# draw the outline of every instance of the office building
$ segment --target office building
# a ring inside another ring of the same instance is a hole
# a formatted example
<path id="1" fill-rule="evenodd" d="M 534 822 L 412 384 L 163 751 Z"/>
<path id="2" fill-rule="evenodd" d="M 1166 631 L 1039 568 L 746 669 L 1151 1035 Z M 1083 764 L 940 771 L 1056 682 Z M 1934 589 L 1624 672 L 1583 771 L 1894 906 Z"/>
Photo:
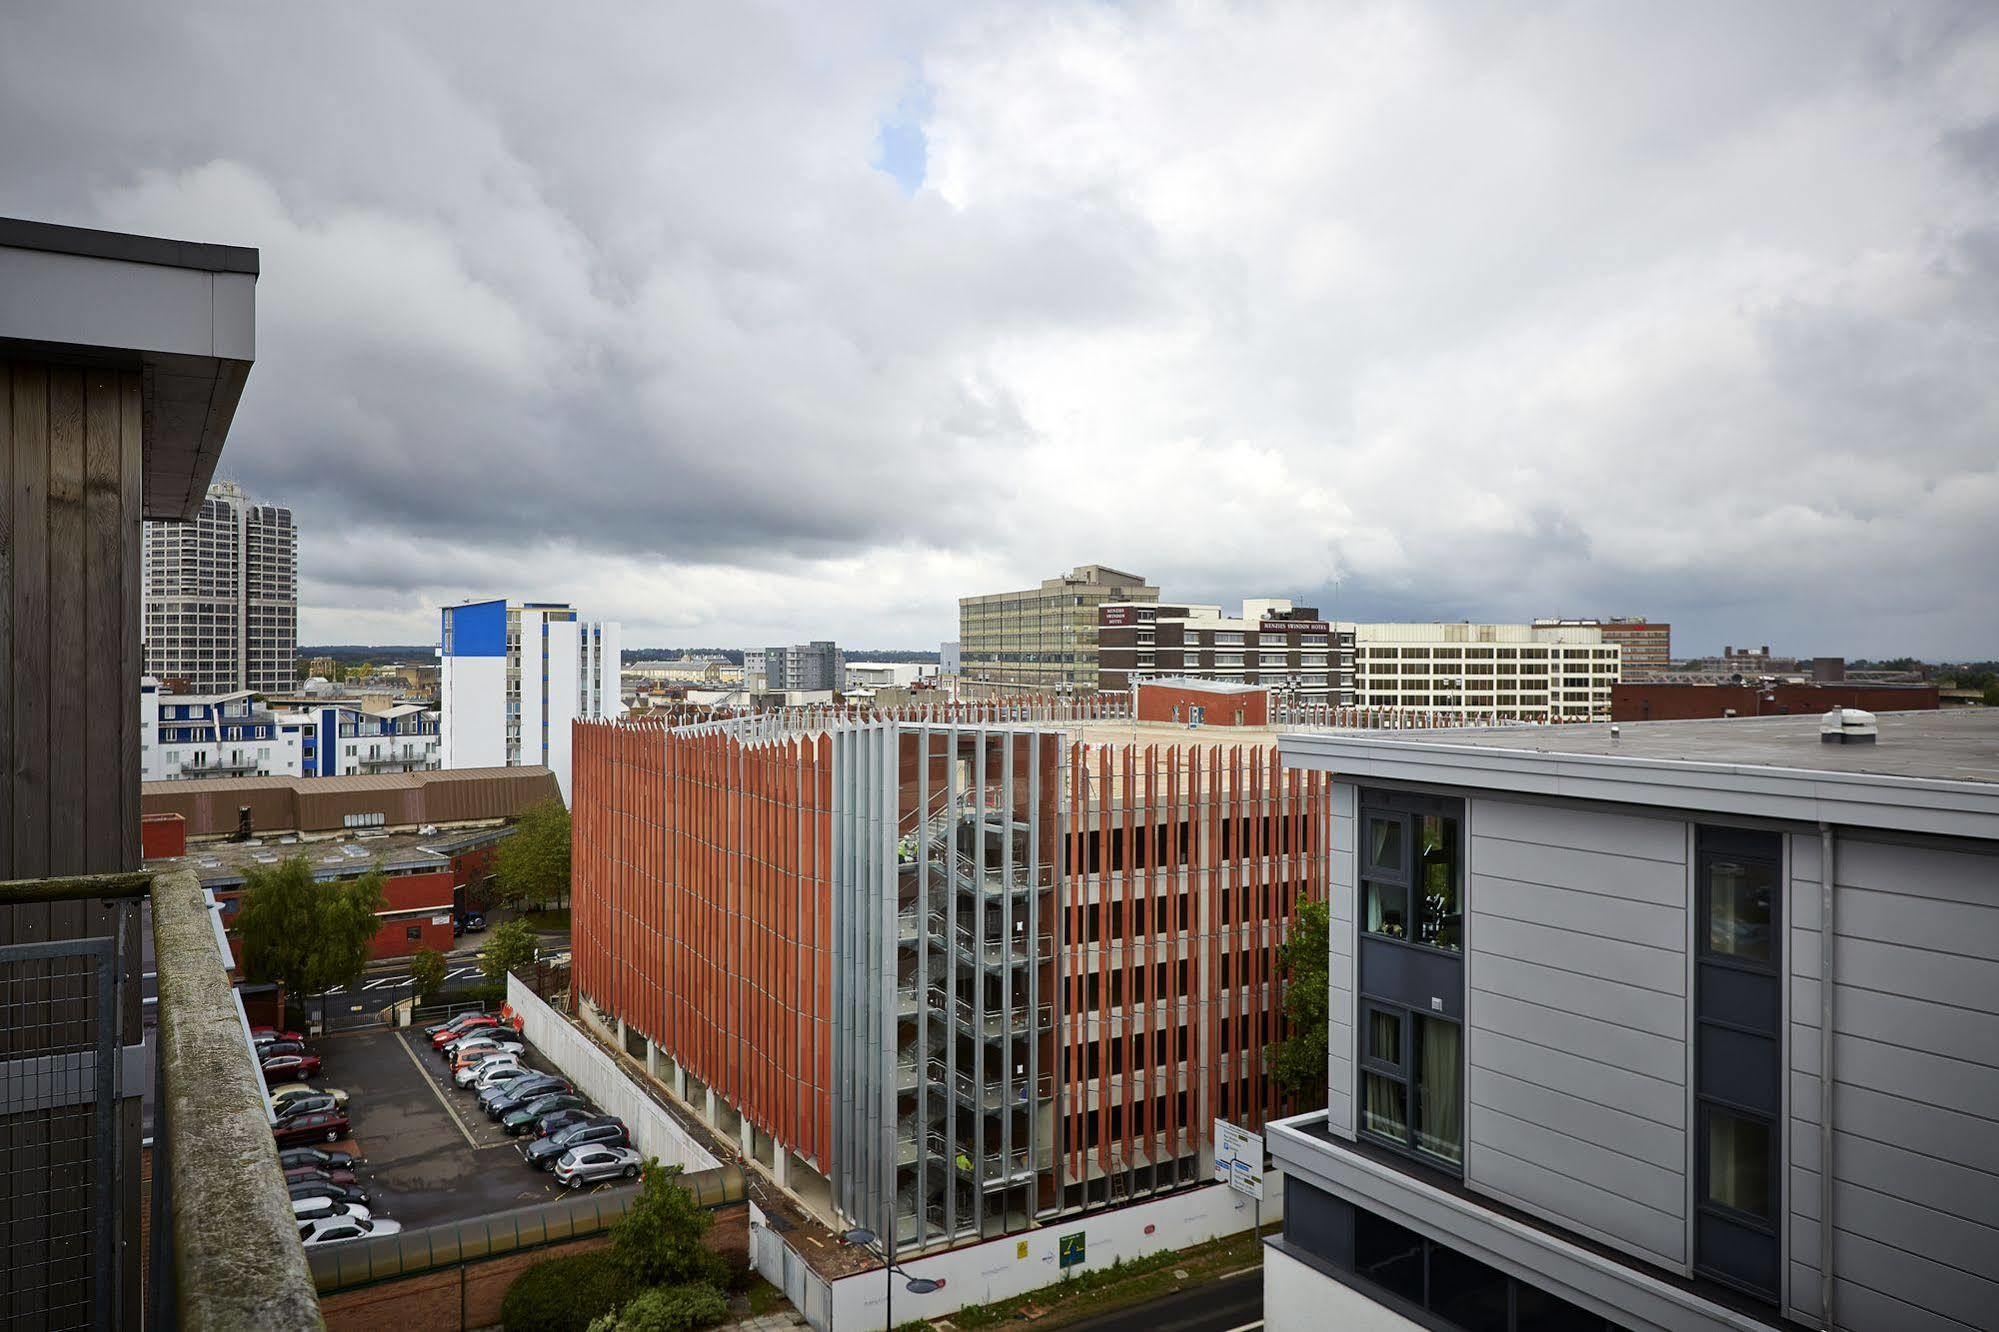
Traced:
<path id="1" fill-rule="evenodd" d="M 668 1086 L 823 1218 L 875 1228 L 904 1253 L 1030 1230 L 1096 1209 L 1211 1182 L 1213 1119 L 1256 1125 L 1295 1104 L 1273 1079 L 1264 1050 L 1284 1033 L 1278 953 L 1299 900 L 1321 894 L 1324 779 L 1282 780 L 1271 731 L 1222 733 L 1080 721 L 814 724 L 803 711 L 682 728 L 643 723 L 579 725 L 574 814 L 573 940 L 579 1011 L 596 1014 Z"/>
<path id="2" fill-rule="evenodd" d="M 799 645 L 771 647 L 760 651 L 745 651 L 743 674 L 747 688 L 777 693 L 840 691 L 847 687 L 847 666 L 844 653 L 833 642 L 821 640 Z"/>
<path id="3" fill-rule="evenodd" d="M 1028 590 L 960 598 L 960 672 L 971 693 L 1085 694 L 1098 689 L 1098 608 L 1106 602 L 1157 603 L 1159 592 L 1140 576 L 1099 565 L 1085 565 Z"/>
<path id="4" fill-rule="evenodd" d="M 1600 720 L 1609 718 L 1612 690 L 1619 677 L 1620 649 L 1606 642 L 1596 624 L 1547 625 L 1448 623 L 1362 623 L 1355 626 L 1356 700 L 1363 707 L 1457 716 L 1548 722 Z"/>
<path id="5" fill-rule="evenodd" d="M 1169 676 L 1266 686 L 1279 701 L 1353 706 L 1357 700 L 1354 680 L 1355 642 L 1352 626 L 1329 623 L 1312 607 L 1296 607 L 1285 599 L 1245 600 L 1241 618 L 1225 617 L 1218 606 L 1122 602 L 1105 603 L 1098 608 L 1098 689 L 1108 691 L 1129 690 L 1135 680 Z"/>
<path id="6" fill-rule="evenodd" d="M 440 649 L 440 719 L 438 757 L 442 768 L 544 766 L 553 770 L 566 801 L 569 792 L 571 722 L 620 716 L 621 627 L 615 622 L 581 621 L 574 607 L 563 603 L 517 603 L 489 600 L 443 608 Z"/>
<path id="7" fill-rule="evenodd" d="M 1612 617 L 1605 619 L 1589 618 L 1564 619 L 1548 618 L 1533 620 L 1532 627 L 1536 629 L 1593 628 L 1599 630 L 1602 643 L 1617 645 L 1620 649 L 1620 678 L 1626 680 L 1656 676 L 1672 670 L 1669 623 L 1649 621 L 1642 617 Z"/>
<path id="8" fill-rule="evenodd" d="M 1329 778 L 1332 826 L 1328 1108 L 1269 1126 L 1268 1149 L 1286 1178 L 1284 1235 L 1266 1248 L 1264 1321 L 1271 1332 L 1326 1328 L 1955 1329 L 1993 1326 L 1999 1243 L 1999 780 L 1999 712 L 1837 715 L 1459 732 L 1419 737 L 1300 734 L 1279 741 L 1286 770 Z"/>
<path id="9" fill-rule="evenodd" d="M 252 503 L 234 482 L 213 483 L 193 521 L 148 521 L 144 547 L 144 628 L 146 673 L 195 693 L 272 692 L 291 688 L 297 677 L 298 542 L 290 508 Z"/>

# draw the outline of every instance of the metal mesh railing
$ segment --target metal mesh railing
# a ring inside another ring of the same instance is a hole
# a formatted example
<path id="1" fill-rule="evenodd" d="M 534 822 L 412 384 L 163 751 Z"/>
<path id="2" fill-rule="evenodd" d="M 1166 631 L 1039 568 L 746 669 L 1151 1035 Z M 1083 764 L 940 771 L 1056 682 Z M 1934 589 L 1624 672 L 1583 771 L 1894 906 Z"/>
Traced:
<path id="1" fill-rule="evenodd" d="M 112 1194 L 117 1172 L 117 1129 L 113 1107 L 114 1064 L 119 1044 L 114 1002 L 111 939 L 81 938 L 0 946 L 0 1245 L 0 1328 L 79 1328 L 105 1325 L 116 1316 L 111 1276 L 119 1264 Z"/>

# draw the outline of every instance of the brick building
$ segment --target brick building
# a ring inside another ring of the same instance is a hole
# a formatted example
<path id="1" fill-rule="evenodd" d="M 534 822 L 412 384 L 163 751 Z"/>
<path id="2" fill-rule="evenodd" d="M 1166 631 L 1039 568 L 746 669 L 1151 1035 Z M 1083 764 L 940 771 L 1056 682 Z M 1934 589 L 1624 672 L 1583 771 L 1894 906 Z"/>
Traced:
<path id="1" fill-rule="evenodd" d="M 1618 684 L 1613 690 L 1611 719 L 1619 722 L 1805 714 L 1819 714 L 1836 707 L 1855 708 L 1876 712 L 1938 709 L 1941 694 L 1936 684 L 1822 683 L 1807 681 L 1726 681 L 1704 682 L 1643 681 Z"/>
<path id="2" fill-rule="evenodd" d="M 1297 607 L 1285 599 L 1245 600 L 1241 618 L 1226 617 L 1216 605 L 1159 605 L 1142 602 L 1108 602 L 1097 609 L 1098 688 L 1105 690 L 1128 690 L 1134 680 L 1164 675 L 1267 686 L 1283 700 L 1337 706 L 1355 704 L 1354 627 L 1324 621 L 1314 607 Z"/>

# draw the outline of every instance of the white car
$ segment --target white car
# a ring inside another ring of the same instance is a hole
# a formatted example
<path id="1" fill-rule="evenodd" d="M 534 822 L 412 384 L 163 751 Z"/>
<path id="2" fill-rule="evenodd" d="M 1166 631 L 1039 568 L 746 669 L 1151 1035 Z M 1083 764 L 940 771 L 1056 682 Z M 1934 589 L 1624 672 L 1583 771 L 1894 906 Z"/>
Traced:
<path id="1" fill-rule="evenodd" d="M 490 1058 L 469 1065 L 459 1070 L 454 1077 L 459 1087 L 471 1087 L 487 1075 L 501 1069 L 521 1069 L 523 1065 L 517 1053 L 496 1054 Z"/>
<path id="2" fill-rule="evenodd" d="M 534 1071 L 524 1064 L 517 1063 L 512 1066 L 503 1065 L 493 1069 L 479 1068 L 479 1075 L 471 1085 L 478 1091 L 483 1092 L 523 1077 L 534 1075 Z"/>
<path id="3" fill-rule="evenodd" d="M 366 1206 L 325 1197 L 305 1197 L 292 1199 L 295 1218 L 301 1222 L 340 1216 L 356 1216 L 364 1220 L 372 1219 L 370 1211 Z"/>
<path id="4" fill-rule="evenodd" d="M 397 1234 L 401 1229 L 400 1223 L 387 1219 L 376 1219 L 347 1215 L 302 1222 L 300 1226 L 300 1239 L 308 1247 L 370 1237 Z"/>
<path id="5" fill-rule="evenodd" d="M 553 1171 L 557 1181 L 567 1187 L 575 1188 L 587 1183 L 616 1178 L 636 1178 L 643 1167 L 643 1155 L 632 1148 L 600 1144 L 590 1144 L 569 1150 L 556 1162 Z"/>
<path id="6" fill-rule="evenodd" d="M 442 1047 L 446 1058 L 455 1058 L 464 1054 L 490 1051 L 496 1053 L 518 1053 L 525 1049 L 524 1042 L 511 1030 L 479 1030 Z"/>

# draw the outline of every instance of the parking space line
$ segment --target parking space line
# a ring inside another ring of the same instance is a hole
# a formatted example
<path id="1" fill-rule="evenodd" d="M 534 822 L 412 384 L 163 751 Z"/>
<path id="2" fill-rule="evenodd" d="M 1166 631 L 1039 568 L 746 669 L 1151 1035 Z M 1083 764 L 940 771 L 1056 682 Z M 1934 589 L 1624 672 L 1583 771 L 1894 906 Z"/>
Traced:
<path id="1" fill-rule="evenodd" d="M 428 1087 L 471 1148 L 476 1151 L 480 1146 L 446 1097 L 436 1081 L 431 1076 L 420 1060 L 413 1046 L 399 1032 L 395 1038 L 397 1043 L 406 1053 Z"/>

